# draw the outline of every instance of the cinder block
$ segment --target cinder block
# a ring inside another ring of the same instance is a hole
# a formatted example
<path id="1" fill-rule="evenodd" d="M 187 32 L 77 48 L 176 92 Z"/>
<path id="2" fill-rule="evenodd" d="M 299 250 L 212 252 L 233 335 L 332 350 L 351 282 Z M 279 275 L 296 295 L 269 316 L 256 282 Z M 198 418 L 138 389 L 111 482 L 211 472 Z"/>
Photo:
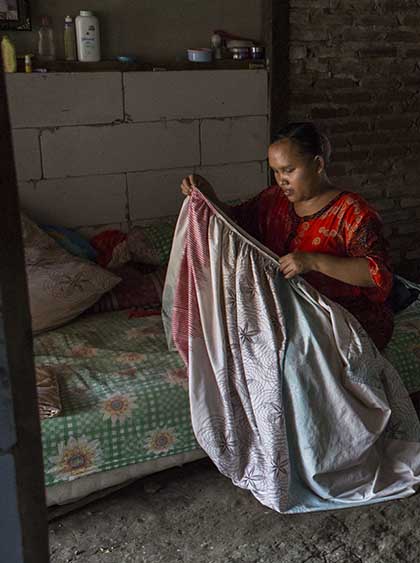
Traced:
<path id="1" fill-rule="evenodd" d="M 128 174 L 129 206 L 130 219 L 133 221 L 143 219 L 176 215 L 179 211 L 184 198 L 180 190 L 180 185 L 183 178 L 191 173 L 191 169 L 176 169 Z"/>
<path id="2" fill-rule="evenodd" d="M 105 175 L 103 176 L 90 176 L 79 178 L 66 178 L 50 180 L 45 180 L 35 183 L 22 183 L 19 187 L 22 208 L 37 222 L 71 227 L 112 223 L 120 223 L 126 220 L 127 199 L 126 194 L 126 179 L 124 175 Z"/>
<path id="3" fill-rule="evenodd" d="M 123 118 L 123 98 L 121 73 L 115 72 L 84 72 L 80 73 L 72 73 L 24 74 L 20 73 L 7 75 L 7 88 L 12 127 L 16 128 L 27 127 L 44 127 L 66 125 L 109 123 Z"/>
<path id="4" fill-rule="evenodd" d="M 14 150 L 15 162 L 17 177 L 19 181 L 33 180 L 40 179 L 42 175 L 41 161 L 39 141 L 39 131 L 35 129 L 27 129 L 23 130 L 13 130 L 12 133 Z"/>
<path id="5" fill-rule="evenodd" d="M 222 200 L 226 200 L 240 198 L 248 198 L 256 194 L 268 186 L 268 170 L 266 161 L 257 162 L 227 165 L 221 166 L 209 166 L 196 169 L 196 173 L 205 177 L 213 186 L 218 196 Z"/>
<path id="6" fill-rule="evenodd" d="M 203 165 L 254 161 L 255 160 L 263 160 L 267 157 L 268 137 L 268 121 L 267 117 L 245 117 L 241 118 L 232 118 L 204 120 L 201 125 L 201 140 L 202 162 Z"/>
<path id="7" fill-rule="evenodd" d="M 126 116 L 135 121 L 148 121 L 164 119 L 264 115 L 268 114 L 267 72 L 264 70 L 199 70 L 195 71 L 153 72 L 124 73 L 124 84 Z"/>
<path id="8" fill-rule="evenodd" d="M 44 168 L 44 174 L 46 178 L 122 172 L 128 172 L 199 165 L 198 121 L 183 122 L 126 124 L 90 127 L 67 127 L 52 131 L 46 130 L 42 132 L 41 143 Z"/>

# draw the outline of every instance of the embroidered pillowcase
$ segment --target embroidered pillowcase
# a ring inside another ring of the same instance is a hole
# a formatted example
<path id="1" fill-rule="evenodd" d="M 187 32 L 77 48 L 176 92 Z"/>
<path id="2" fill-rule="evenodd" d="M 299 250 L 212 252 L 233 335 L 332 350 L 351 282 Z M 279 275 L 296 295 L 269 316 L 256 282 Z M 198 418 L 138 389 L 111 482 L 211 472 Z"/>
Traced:
<path id="1" fill-rule="evenodd" d="M 120 281 L 119 277 L 95 264 L 72 255 L 57 244 L 55 240 L 42 231 L 33 221 L 22 215 L 21 217 L 25 258 L 33 331 L 37 332 L 54 328 L 69 322 L 95 303 L 103 294 L 117 285 Z"/>

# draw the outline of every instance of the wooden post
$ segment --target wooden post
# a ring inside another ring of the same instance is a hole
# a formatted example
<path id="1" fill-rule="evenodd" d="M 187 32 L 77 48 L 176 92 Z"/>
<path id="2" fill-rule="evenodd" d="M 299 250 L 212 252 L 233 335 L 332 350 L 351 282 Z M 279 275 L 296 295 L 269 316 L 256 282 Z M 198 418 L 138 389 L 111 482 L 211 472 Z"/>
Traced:
<path id="1" fill-rule="evenodd" d="M 263 22 L 264 28 L 263 33 L 266 46 L 269 63 L 269 96 L 270 118 L 270 141 L 272 141 L 277 131 L 288 122 L 289 101 L 289 0 L 264 0 L 263 5 L 264 18 Z"/>
<path id="2" fill-rule="evenodd" d="M 42 452 L 33 360 L 32 339 L 20 221 L 18 196 L 4 74 L 0 57 L 0 251 L 0 497 L 1 501 L 0 522 L 0 561 L 6 563 L 49 563 L 49 553 Z"/>

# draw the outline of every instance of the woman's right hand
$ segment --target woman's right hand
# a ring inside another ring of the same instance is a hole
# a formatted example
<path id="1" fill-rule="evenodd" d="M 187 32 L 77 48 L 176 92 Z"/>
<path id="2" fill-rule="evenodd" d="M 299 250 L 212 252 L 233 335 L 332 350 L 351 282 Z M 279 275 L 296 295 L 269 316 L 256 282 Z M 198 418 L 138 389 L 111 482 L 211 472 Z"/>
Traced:
<path id="1" fill-rule="evenodd" d="M 199 189 L 207 198 L 212 200 L 216 198 L 216 195 L 214 190 L 210 183 L 204 178 L 201 175 L 191 174 L 183 179 L 181 183 L 181 190 L 183 194 L 187 196 L 191 195 L 192 189 L 195 188 Z"/>

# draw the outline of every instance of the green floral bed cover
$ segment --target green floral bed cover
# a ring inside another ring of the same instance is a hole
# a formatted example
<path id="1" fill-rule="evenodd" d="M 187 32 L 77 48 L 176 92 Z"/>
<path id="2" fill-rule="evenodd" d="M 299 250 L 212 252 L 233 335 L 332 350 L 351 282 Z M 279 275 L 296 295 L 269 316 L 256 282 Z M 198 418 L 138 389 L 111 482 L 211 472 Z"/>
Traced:
<path id="1" fill-rule="evenodd" d="M 37 336 L 34 343 L 36 365 L 59 365 L 58 373 L 63 410 L 60 416 L 42 421 L 42 431 L 46 485 L 49 486 L 90 474 L 124 467 L 128 465 L 191 451 L 198 449 L 191 427 L 186 375 L 182 361 L 177 353 L 168 352 L 160 316 L 130 319 L 127 311 L 86 316 L 62 328 Z"/>
<path id="2" fill-rule="evenodd" d="M 183 363 L 177 353 L 168 351 L 160 317 L 130 318 L 127 311 L 116 312 L 85 316 L 66 326 L 36 337 L 34 342 L 36 365 L 59 365 L 59 379 L 63 408 L 62 415 L 43 421 L 42 426 L 46 485 L 49 486 L 97 472 L 106 471 L 158 458 L 197 450 L 198 446 L 191 428 L 187 381 Z M 393 339 L 386 351 L 386 356 L 397 369 L 410 393 L 420 392 L 420 300 L 397 316 Z"/>
<path id="3" fill-rule="evenodd" d="M 392 338 L 385 351 L 385 356 L 397 370 L 405 385 L 409 393 L 413 394 L 420 391 L 420 300 L 417 300 L 407 308 L 395 317 L 395 325 Z"/>

